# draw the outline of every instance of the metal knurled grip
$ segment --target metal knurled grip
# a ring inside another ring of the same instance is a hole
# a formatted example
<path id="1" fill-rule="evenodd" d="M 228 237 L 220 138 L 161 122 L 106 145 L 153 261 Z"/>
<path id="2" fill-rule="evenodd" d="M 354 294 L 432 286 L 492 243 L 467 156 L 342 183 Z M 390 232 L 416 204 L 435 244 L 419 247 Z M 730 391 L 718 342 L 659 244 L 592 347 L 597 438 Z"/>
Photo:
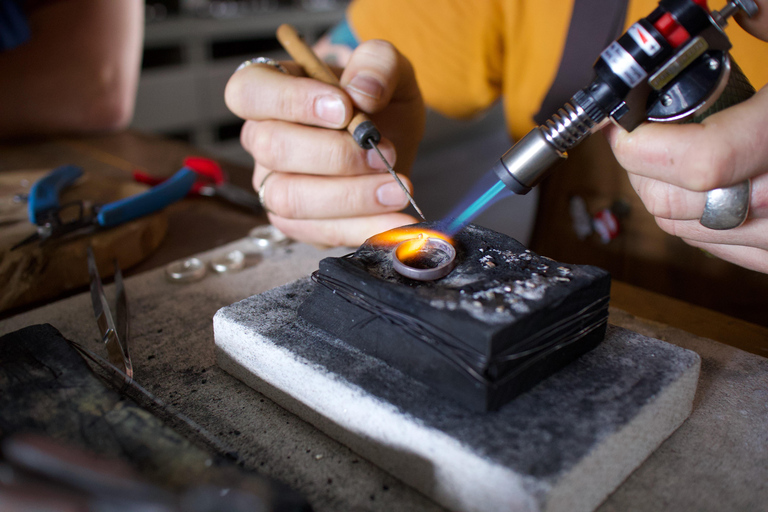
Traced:
<path id="1" fill-rule="evenodd" d="M 707 194 L 707 199 L 704 211 L 699 222 L 705 227 L 715 230 L 725 230 L 735 228 L 743 224 L 749 214 L 749 203 L 751 192 L 751 183 L 749 179 L 734 185 L 711 190 Z M 746 100 L 755 94 L 754 88 L 735 61 L 731 58 L 731 71 L 727 85 L 723 92 L 711 106 L 703 112 L 694 115 L 690 122 L 700 122 L 709 116 L 729 107 Z"/>

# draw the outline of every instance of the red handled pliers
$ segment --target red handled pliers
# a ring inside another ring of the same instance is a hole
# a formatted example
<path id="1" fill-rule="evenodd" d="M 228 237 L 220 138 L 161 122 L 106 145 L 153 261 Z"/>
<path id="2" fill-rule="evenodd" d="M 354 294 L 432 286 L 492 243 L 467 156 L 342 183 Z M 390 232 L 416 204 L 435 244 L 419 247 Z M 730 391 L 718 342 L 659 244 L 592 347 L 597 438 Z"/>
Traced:
<path id="1" fill-rule="evenodd" d="M 241 207 L 255 213 L 264 213 L 257 195 L 246 190 L 229 183 L 224 172 L 218 163 L 211 159 L 200 157 L 186 157 L 183 162 L 183 166 L 190 169 L 199 176 L 190 190 L 189 194 L 199 195 L 209 197 L 217 197 L 237 206 Z M 153 185 L 163 182 L 165 178 L 157 177 L 142 171 L 133 171 L 133 177 L 138 182 Z"/>

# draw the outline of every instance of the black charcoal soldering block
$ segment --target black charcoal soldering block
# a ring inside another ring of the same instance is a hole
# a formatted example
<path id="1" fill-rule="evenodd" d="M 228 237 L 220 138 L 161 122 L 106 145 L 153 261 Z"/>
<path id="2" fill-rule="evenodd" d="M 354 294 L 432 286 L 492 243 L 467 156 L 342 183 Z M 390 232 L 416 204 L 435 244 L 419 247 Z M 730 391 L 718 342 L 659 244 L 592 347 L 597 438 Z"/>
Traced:
<path id="1" fill-rule="evenodd" d="M 456 268 L 445 277 L 434 281 L 416 281 L 399 275 L 392 266 L 392 245 L 381 245 L 379 237 L 373 237 L 352 254 L 344 257 L 323 259 L 313 277 L 313 291 L 298 309 L 300 318 L 372 356 L 379 358 L 451 399 L 477 411 L 495 410 L 599 344 L 606 333 L 610 284 L 610 274 L 596 267 L 561 263 L 536 255 L 508 236 L 478 226 L 470 225 L 452 238 L 456 251 Z M 435 224 L 423 223 L 413 227 L 435 229 Z"/>

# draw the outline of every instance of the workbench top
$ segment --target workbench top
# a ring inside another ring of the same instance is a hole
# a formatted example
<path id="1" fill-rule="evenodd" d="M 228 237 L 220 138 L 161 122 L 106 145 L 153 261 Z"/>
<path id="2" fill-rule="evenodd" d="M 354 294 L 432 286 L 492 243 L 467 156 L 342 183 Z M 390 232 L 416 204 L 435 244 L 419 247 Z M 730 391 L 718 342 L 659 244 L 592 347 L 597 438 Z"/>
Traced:
<path id="1" fill-rule="evenodd" d="M 161 267 L 126 280 L 132 336 L 130 341 L 136 381 L 239 451 L 247 467 L 277 477 L 303 493 L 317 510 L 441 510 L 437 505 L 218 368 L 215 362 L 212 317 L 219 308 L 309 274 L 322 257 L 342 255 L 345 249 L 323 251 L 301 244 L 289 245 L 236 274 L 210 275 L 197 283 L 179 284 L 168 282 Z M 768 359 L 655 322 L 646 321 L 614 308 L 610 320 L 613 324 L 696 351 L 702 357 L 702 370 L 692 416 L 618 488 L 598 510 L 757 510 L 768 502 Z M 0 322 L 0 335 L 36 323 L 51 323 L 66 337 L 100 351 L 99 338 L 88 295 L 82 294 Z M 252 251 L 251 242 L 245 239 L 200 255 L 204 261 L 234 248 Z"/>

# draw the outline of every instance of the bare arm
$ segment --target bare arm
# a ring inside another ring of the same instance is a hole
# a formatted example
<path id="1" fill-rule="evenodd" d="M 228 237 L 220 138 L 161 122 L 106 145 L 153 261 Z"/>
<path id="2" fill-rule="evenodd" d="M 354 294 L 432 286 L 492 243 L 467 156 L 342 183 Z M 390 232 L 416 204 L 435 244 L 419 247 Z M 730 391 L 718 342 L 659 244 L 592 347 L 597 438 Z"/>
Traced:
<path id="1" fill-rule="evenodd" d="M 111 130 L 127 126 L 132 116 L 141 57 L 144 3 L 139 0 L 62 0 L 35 9 L 30 16 L 31 41 L 0 55 L 0 138 L 18 137 L 23 135 Z"/>

